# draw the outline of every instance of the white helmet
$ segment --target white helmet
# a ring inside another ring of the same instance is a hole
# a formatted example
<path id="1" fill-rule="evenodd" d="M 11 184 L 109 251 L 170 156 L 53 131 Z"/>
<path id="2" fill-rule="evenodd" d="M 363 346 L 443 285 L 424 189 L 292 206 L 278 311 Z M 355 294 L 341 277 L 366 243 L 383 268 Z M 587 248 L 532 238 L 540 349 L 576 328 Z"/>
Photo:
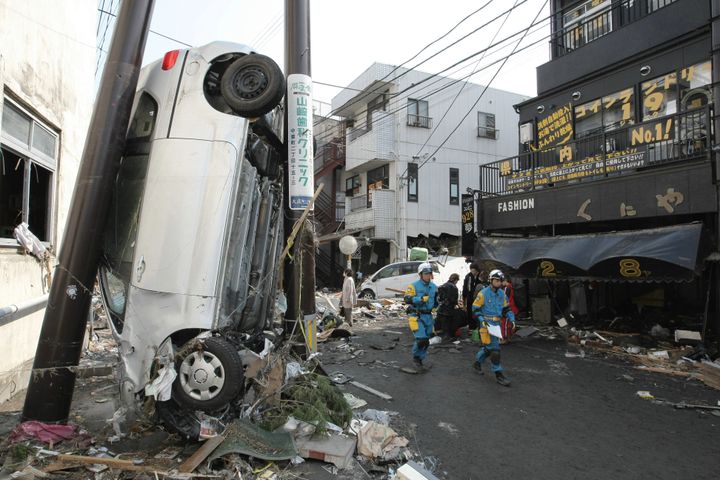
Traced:
<path id="1" fill-rule="evenodd" d="M 429 273 L 433 273 L 432 266 L 430 263 L 426 262 L 422 263 L 418 266 L 418 274 Z"/>
<path id="2" fill-rule="evenodd" d="M 504 280 L 504 275 L 502 271 L 498 269 L 495 269 L 490 272 L 488 279 L 489 278 L 490 280 L 495 279 Z"/>

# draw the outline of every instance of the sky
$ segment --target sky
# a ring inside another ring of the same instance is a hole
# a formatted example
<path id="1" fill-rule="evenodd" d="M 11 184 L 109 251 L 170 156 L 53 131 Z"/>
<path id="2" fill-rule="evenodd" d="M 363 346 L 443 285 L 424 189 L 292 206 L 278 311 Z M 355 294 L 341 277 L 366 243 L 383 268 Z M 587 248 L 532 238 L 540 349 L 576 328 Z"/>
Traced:
<path id="1" fill-rule="evenodd" d="M 536 94 L 535 67 L 549 60 L 548 0 L 366 0 L 360 3 L 343 0 L 310 0 L 312 77 L 315 82 L 314 99 L 329 103 L 341 89 L 317 83 L 346 86 L 374 62 L 411 67 L 424 72 L 438 73 L 455 78 L 469 77 L 471 82 L 532 96 Z M 197 46 L 216 40 L 230 41 L 250 45 L 257 51 L 271 57 L 284 68 L 284 16 L 285 0 L 206 0 L 202 3 L 195 0 L 156 0 L 149 38 L 143 64 L 159 59 L 166 51 L 187 47 L 181 43 Z M 98 42 L 109 48 L 113 22 L 105 35 L 102 17 L 98 30 Z M 98 0 L 99 7 L 117 12 L 118 1 Z M 516 51 L 497 74 L 502 61 L 515 47 Z M 523 39 L 523 32 L 538 18 Z M 466 57 L 470 58 L 451 68 Z"/>

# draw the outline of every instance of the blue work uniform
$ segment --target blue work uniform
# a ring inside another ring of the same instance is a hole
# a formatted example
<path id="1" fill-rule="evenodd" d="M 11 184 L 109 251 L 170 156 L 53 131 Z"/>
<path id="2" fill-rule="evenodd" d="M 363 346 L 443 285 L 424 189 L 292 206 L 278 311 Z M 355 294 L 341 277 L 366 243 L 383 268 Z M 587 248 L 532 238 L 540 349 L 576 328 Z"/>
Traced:
<path id="1" fill-rule="evenodd" d="M 408 312 L 408 319 L 411 330 L 415 338 L 412 351 L 414 358 L 422 360 L 426 358 L 429 344 L 429 340 L 432 335 L 434 323 L 432 310 L 435 306 L 437 287 L 432 281 L 426 283 L 420 279 L 407 286 L 404 298 L 406 303 L 410 305 Z M 423 297 L 428 297 L 427 301 L 423 301 Z"/>
<path id="2" fill-rule="evenodd" d="M 509 307 L 509 303 L 505 292 L 500 288 L 494 291 L 490 285 L 482 289 L 477 295 L 472 306 L 473 316 L 482 324 L 496 325 L 500 328 L 503 311 L 506 311 L 506 316 L 511 322 L 515 323 L 515 318 L 512 311 Z M 489 356 L 491 357 L 492 371 L 496 373 L 503 371 L 500 361 L 500 348 L 499 339 L 491 335 L 489 344 L 483 345 L 476 355 L 476 360 L 478 364 L 482 364 L 485 359 Z"/>

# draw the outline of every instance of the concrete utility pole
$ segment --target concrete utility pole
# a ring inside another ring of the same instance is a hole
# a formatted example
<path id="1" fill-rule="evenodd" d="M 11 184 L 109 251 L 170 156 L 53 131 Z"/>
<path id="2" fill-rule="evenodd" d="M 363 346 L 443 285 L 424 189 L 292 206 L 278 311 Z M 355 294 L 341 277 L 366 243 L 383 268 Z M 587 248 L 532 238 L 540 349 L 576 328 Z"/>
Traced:
<path id="1" fill-rule="evenodd" d="M 285 137 L 288 150 L 285 215 L 284 227 L 286 239 L 313 197 L 314 187 L 313 115 L 310 43 L 310 0 L 285 0 L 285 20 L 286 24 L 285 41 L 285 73 L 287 77 Z M 285 258 L 284 287 L 287 300 L 286 331 L 298 334 L 302 331 L 296 322 L 301 319 L 309 351 L 316 351 L 315 334 L 315 238 L 312 220 L 313 216 L 311 211 L 298 234 L 291 251 L 292 259 Z"/>
<path id="2" fill-rule="evenodd" d="M 711 27 L 712 45 L 712 98 L 714 107 L 711 111 L 713 112 L 713 127 L 716 137 L 711 144 L 711 157 L 714 162 L 716 193 L 718 201 L 718 212 L 716 218 L 716 229 L 715 250 L 720 249 L 720 147 L 717 141 L 717 136 L 720 135 L 720 108 L 718 108 L 720 96 L 720 0 L 711 0 L 711 13 L 712 23 Z M 714 262 L 713 271 L 710 277 L 714 281 L 715 295 L 715 307 L 713 329 L 716 333 L 720 331 L 720 262 Z"/>
<path id="3" fill-rule="evenodd" d="M 114 35 L 90 124 L 63 240 L 40 335 L 23 412 L 23 420 L 35 420 L 50 423 L 65 423 L 68 418 L 76 376 L 75 370 L 80 358 L 89 308 L 100 256 L 103 233 L 110 204 L 112 188 L 121 158 L 153 8 L 154 0 L 124 0 L 118 17 Z"/>

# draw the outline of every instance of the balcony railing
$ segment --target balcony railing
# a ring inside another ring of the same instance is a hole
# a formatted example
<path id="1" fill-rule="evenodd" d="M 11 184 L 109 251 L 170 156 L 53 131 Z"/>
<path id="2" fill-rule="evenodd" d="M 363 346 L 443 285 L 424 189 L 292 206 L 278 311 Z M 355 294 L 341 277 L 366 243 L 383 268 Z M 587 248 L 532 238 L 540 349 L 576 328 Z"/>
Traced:
<path id="1" fill-rule="evenodd" d="M 670 116 L 662 117 L 645 122 L 587 137 L 545 150 L 531 152 L 480 166 L 481 194 L 488 196 L 513 194 L 566 184 L 598 180 L 617 175 L 624 175 L 671 163 L 710 157 L 710 122 L 712 118 L 710 107 L 706 107 Z"/>
<path id="2" fill-rule="evenodd" d="M 362 209 L 369 208 L 368 201 L 368 195 L 360 195 L 351 197 L 350 202 L 350 212 L 355 212 Z"/>
<path id="3" fill-rule="evenodd" d="M 561 12 L 561 28 L 554 37 L 552 41 L 555 46 L 556 55 L 561 56 L 595 40 L 623 26 L 634 22 L 657 10 L 673 3 L 678 0 L 623 0 L 610 2 L 605 8 L 601 8 L 594 12 L 586 14 L 580 13 L 577 19 L 568 18 L 568 14 Z"/>
<path id="4" fill-rule="evenodd" d="M 421 116 L 412 114 L 407 114 L 407 125 L 409 126 L 425 128 L 432 128 L 432 117 Z"/>

